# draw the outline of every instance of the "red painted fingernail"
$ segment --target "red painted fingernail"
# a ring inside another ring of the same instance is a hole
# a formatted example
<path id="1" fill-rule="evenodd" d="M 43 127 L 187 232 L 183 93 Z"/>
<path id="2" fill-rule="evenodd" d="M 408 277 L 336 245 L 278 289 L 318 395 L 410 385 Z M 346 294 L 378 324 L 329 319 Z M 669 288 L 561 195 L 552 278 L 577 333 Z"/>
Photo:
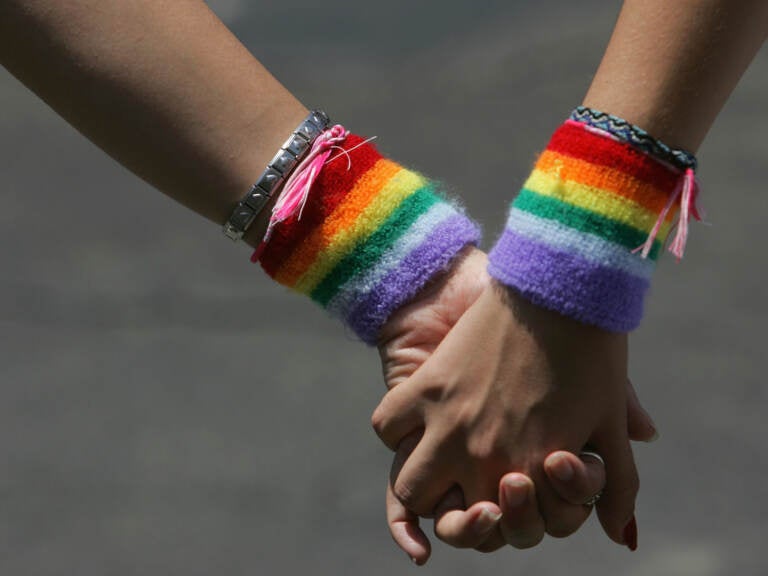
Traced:
<path id="1" fill-rule="evenodd" d="M 635 551 L 637 548 L 637 536 L 638 534 L 636 521 L 634 514 L 630 521 L 625 527 L 623 533 L 623 539 L 625 544 L 631 551 Z"/>

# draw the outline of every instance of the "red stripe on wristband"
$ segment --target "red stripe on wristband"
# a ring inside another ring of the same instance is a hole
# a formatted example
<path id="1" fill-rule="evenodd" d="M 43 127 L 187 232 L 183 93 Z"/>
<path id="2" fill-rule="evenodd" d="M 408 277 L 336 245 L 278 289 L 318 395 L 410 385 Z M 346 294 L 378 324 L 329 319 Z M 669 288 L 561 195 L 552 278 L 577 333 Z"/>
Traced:
<path id="1" fill-rule="evenodd" d="M 594 133 L 582 126 L 566 123 L 556 130 L 548 146 L 549 150 L 587 161 L 593 164 L 613 168 L 632 175 L 632 177 L 649 183 L 662 190 L 671 190 L 675 188 L 680 178 L 681 170 L 666 166 L 657 159 L 627 144 Z M 668 195 L 663 195 L 664 200 Z"/>
<path id="2" fill-rule="evenodd" d="M 310 234 L 312 230 L 324 221 L 343 200 L 346 195 L 360 177 L 367 172 L 382 157 L 374 147 L 365 143 L 350 153 L 350 163 L 341 151 L 341 157 L 325 165 L 309 193 L 310 198 L 305 207 L 300 221 L 297 216 L 293 216 L 276 227 L 269 243 L 269 249 L 260 258 L 261 265 L 269 275 L 274 276 L 296 247 Z M 364 141 L 362 137 L 350 133 L 342 146 L 346 149 L 350 149 Z M 322 196 L 322 202 L 313 202 L 312 197 L 318 195 Z"/>

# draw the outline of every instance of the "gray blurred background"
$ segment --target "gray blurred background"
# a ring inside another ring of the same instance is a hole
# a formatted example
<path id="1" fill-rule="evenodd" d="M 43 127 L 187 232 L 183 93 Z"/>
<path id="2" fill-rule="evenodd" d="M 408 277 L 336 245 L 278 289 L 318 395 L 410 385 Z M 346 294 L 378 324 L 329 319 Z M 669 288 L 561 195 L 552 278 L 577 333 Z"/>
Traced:
<path id="1" fill-rule="evenodd" d="M 248 251 L 227 241 L 217 227 L 180 208 L 124 170 L 69 127 L 8 74 L 0 70 L 0 478 L 0 575 L 320 574 L 555 574 L 698 575 L 767 573 L 765 513 L 768 509 L 765 360 L 765 242 L 761 240 L 767 211 L 768 54 L 763 50 L 723 111 L 700 154 L 704 204 L 713 226 L 695 226 L 684 264 L 661 263 L 642 330 L 633 336 L 632 375 L 663 436 L 656 444 L 635 449 L 643 483 L 638 504 L 639 550 L 634 554 L 609 542 L 593 519 L 574 537 L 522 552 L 510 548 L 489 556 L 436 546 L 431 564 L 418 570 L 390 542 L 384 519 L 383 490 L 390 457 L 369 428 L 369 415 L 383 391 L 376 353 L 358 344 L 316 307 L 273 284 L 248 262 Z M 389 155 L 451 184 L 486 228 L 486 248 L 501 228 L 507 203 L 550 133 L 585 93 L 620 7 L 620 1 L 516 1 L 260 2 L 218 0 L 210 5 L 258 58 L 308 106 L 320 106 L 360 134 L 379 136 L 379 146 Z"/>

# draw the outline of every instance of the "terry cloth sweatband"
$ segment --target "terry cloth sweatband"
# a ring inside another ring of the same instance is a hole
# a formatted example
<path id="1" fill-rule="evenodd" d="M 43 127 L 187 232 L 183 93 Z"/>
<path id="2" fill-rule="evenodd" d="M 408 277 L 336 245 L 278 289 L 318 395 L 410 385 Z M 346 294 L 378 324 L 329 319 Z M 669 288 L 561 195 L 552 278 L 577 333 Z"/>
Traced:
<path id="1" fill-rule="evenodd" d="M 257 256 L 267 274 L 280 283 L 308 296 L 346 324 L 367 344 L 375 344 L 381 327 L 393 312 L 408 301 L 437 274 L 445 270 L 464 247 L 479 242 L 479 227 L 465 215 L 460 207 L 446 198 L 439 184 L 380 155 L 374 146 L 355 135 L 348 135 L 339 145 L 343 150 L 326 161 L 310 188 L 306 204 L 301 211 L 278 223 Z"/>
<path id="2" fill-rule="evenodd" d="M 670 249 L 681 258 L 685 242 L 689 212 L 698 219 L 695 203 L 697 187 L 693 172 L 695 164 L 686 166 L 669 155 L 663 158 L 631 139 L 645 132 L 615 117 L 613 126 L 598 123 L 608 115 L 586 109 L 577 109 L 572 117 L 556 131 L 512 205 L 504 231 L 489 255 L 489 274 L 536 304 L 609 331 L 626 332 L 638 327 L 643 313 L 643 302 L 656 262 L 671 229 L 677 225 L 677 233 Z M 679 198 L 682 210 L 678 223 L 674 222 Z"/>

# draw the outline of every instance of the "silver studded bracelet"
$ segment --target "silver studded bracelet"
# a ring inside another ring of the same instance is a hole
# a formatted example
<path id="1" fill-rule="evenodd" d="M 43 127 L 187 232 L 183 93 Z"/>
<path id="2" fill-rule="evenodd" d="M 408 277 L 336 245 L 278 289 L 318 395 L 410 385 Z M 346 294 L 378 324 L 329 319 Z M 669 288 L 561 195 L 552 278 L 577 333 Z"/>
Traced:
<path id="1" fill-rule="evenodd" d="M 278 192 L 290 174 L 307 154 L 316 138 L 329 126 L 330 120 L 327 114 L 321 110 L 312 110 L 304 120 L 284 143 L 256 182 L 235 208 L 223 228 L 224 234 L 233 241 L 240 240 L 269 200 Z"/>

